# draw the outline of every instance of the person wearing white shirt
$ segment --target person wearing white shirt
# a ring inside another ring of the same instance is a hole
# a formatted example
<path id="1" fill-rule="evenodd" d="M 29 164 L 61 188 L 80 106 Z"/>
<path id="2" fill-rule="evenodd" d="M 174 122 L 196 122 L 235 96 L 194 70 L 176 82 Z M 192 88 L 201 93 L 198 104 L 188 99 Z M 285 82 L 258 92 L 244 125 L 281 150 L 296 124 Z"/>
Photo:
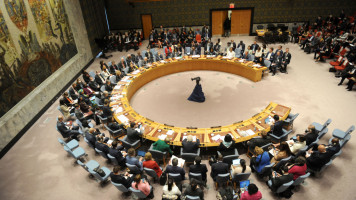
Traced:
<path id="1" fill-rule="evenodd" d="M 299 135 L 297 136 L 297 140 L 296 142 L 292 141 L 288 142 L 289 144 L 290 151 L 294 154 L 298 153 L 300 149 L 304 148 L 306 146 L 306 142 L 304 137 L 303 135 Z"/>
<path id="2" fill-rule="evenodd" d="M 235 53 L 236 52 L 232 51 L 232 47 L 230 47 L 228 53 L 227 51 L 227 56 L 228 58 L 232 58 L 235 57 Z"/>
<path id="3" fill-rule="evenodd" d="M 168 184 L 163 187 L 163 193 L 162 198 L 165 199 L 170 200 L 174 200 L 178 199 L 181 194 L 181 192 L 174 182 L 175 181 L 171 178 L 169 178 L 167 183 Z"/>
<path id="4" fill-rule="evenodd" d="M 261 47 L 258 47 L 258 48 L 255 53 L 255 60 L 257 60 L 262 56 L 262 52 Z"/>

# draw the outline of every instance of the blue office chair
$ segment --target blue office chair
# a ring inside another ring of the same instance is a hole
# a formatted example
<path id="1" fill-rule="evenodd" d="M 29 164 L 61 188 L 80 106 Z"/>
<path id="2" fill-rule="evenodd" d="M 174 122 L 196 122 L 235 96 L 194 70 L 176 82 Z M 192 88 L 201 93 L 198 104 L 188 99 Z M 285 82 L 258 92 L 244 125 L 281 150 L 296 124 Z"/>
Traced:
<path id="1" fill-rule="evenodd" d="M 235 147 L 234 152 L 234 154 L 225 156 L 223 158 L 223 162 L 225 163 L 229 163 L 227 164 L 231 165 L 233 160 L 238 159 L 239 155 L 237 150 Z M 218 154 L 222 154 L 222 153 L 218 151 L 217 150 Z"/>
<path id="2" fill-rule="evenodd" d="M 125 194 L 128 194 L 126 195 L 130 194 L 130 193 L 129 189 L 124 186 L 125 185 L 115 183 L 111 181 L 112 185 L 114 185 L 117 189 Z"/>
<path id="3" fill-rule="evenodd" d="M 95 147 L 95 151 L 100 154 L 100 155 L 106 159 L 109 159 L 107 155 L 102 151 L 96 148 Z"/>
<path id="4" fill-rule="evenodd" d="M 200 200 L 200 197 L 198 196 L 194 196 L 186 195 L 185 198 L 185 200 Z"/>
<path id="5" fill-rule="evenodd" d="M 256 172 L 259 178 L 263 178 L 271 174 L 272 169 L 275 163 L 270 163 L 270 164 L 265 166 L 261 171 L 262 172 L 258 173 L 254 165 L 252 167 Z"/>
<path id="6" fill-rule="evenodd" d="M 95 75 L 96 75 L 94 71 L 90 71 L 89 74 L 93 79 L 95 79 Z"/>
<path id="7" fill-rule="evenodd" d="M 144 171 L 146 174 L 154 179 L 154 181 L 155 183 L 158 179 L 159 178 L 156 172 L 152 169 L 148 168 L 144 168 Z"/>
<path id="8" fill-rule="evenodd" d="M 230 173 L 225 173 L 227 174 L 218 174 L 216 177 L 215 185 L 217 190 L 219 186 L 224 186 L 226 182 L 227 185 L 230 179 Z"/>
<path id="9" fill-rule="evenodd" d="M 86 155 L 86 154 L 83 148 L 79 147 L 72 151 L 68 148 L 69 147 L 64 146 L 64 150 L 68 152 L 71 156 L 77 160 Z"/>
<path id="10" fill-rule="evenodd" d="M 100 89 L 101 92 L 105 92 L 106 91 L 105 86 L 106 85 L 102 85 Z"/>
<path id="11" fill-rule="evenodd" d="M 239 188 L 240 186 L 240 181 L 248 180 L 251 174 L 252 173 L 245 173 L 235 174 L 234 176 L 232 175 L 233 173 L 232 169 L 231 171 L 230 174 L 231 172 L 232 181 L 234 185 L 234 189 L 236 189 L 238 185 Z"/>
<path id="12" fill-rule="evenodd" d="M 277 169 L 279 169 L 284 165 L 290 160 L 292 159 L 292 156 L 289 156 L 289 157 L 282 159 L 278 162 L 274 168 Z"/>
<path id="13" fill-rule="evenodd" d="M 193 163 L 195 159 L 195 157 L 199 156 L 200 154 L 200 149 L 199 147 L 196 153 L 183 153 L 183 148 L 181 148 L 180 151 L 182 159 L 186 160 L 185 161 L 185 163 Z"/>
<path id="14" fill-rule="evenodd" d="M 202 181 L 202 174 L 200 173 L 194 173 L 190 172 L 189 175 L 189 179 L 193 179 L 193 178 L 199 181 Z"/>
<path id="15" fill-rule="evenodd" d="M 190 55 L 191 49 L 190 47 L 185 47 L 185 55 Z"/>
<path id="16" fill-rule="evenodd" d="M 285 191 L 292 185 L 294 181 L 291 181 L 282 185 L 277 189 L 275 193 L 279 196 L 279 194 L 280 194 Z M 268 182 L 269 187 L 270 186 L 272 185 L 272 181 L 270 179 Z"/>
<path id="17" fill-rule="evenodd" d="M 72 150 L 78 147 L 79 145 L 78 141 L 74 139 L 73 139 L 69 142 L 67 143 L 61 139 L 59 137 L 58 139 L 59 143 L 63 145 L 64 146 L 65 146 L 71 150 Z"/>
<path id="18" fill-rule="evenodd" d="M 115 75 L 111 75 L 109 78 L 110 82 L 114 85 L 116 85 L 117 84 L 116 77 Z"/>
<path id="19" fill-rule="evenodd" d="M 119 164 L 116 158 L 112 156 L 109 154 L 107 154 L 107 156 L 110 160 L 113 165 L 119 165 Z"/>
<path id="20" fill-rule="evenodd" d="M 293 125 L 294 121 L 299 115 L 299 113 L 293 114 L 290 113 L 287 118 L 288 119 L 284 120 L 285 124 L 288 126 L 290 126 L 290 129 L 293 129 Z"/>
<path id="21" fill-rule="evenodd" d="M 163 152 L 156 150 L 153 149 L 153 144 L 151 144 L 150 148 L 148 150 L 152 155 L 153 158 L 158 162 L 160 162 L 162 160 L 165 168 L 166 164 L 166 160 L 167 152 Z"/>
<path id="22" fill-rule="evenodd" d="M 126 136 L 122 139 L 119 138 L 118 140 L 122 142 L 122 146 L 123 145 L 125 149 L 133 148 L 135 149 L 139 148 L 140 144 L 140 140 L 138 140 L 133 143 L 129 143 L 127 140 L 127 136 Z"/>
<path id="23" fill-rule="evenodd" d="M 241 58 L 241 49 L 239 48 L 235 48 L 235 57 L 237 58 Z"/>
<path id="24" fill-rule="evenodd" d="M 100 165 L 97 161 L 93 160 L 87 161 L 89 162 L 85 163 L 81 162 L 83 161 L 77 160 L 77 164 L 78 164 L 84 168 L 88 173 L 90 168 L 90 170 L 94 170 L 94 169 L 99 167 Z"/>
<path id="25" fill-rule="evenodd" d="M 335 129 L 332 134 L 334 138 L 335 137 L 341 139 L 345 139 L 347 135 L 348 135 L 355 130 L 355 126 L 353 125 L 351 126 L 350 126 L 348 130 L 345 131 L 345 132 L 339 129 Z"/>
<path id="26" fill-rule="evenodd" d="M 135 165 L 133 165 L 126 163 L 127 168 L 129 168 L 131 174 L 141 174 L 141 170 Z"/>
<path id="27" fill-rule="evenodd" d="M 328 128 L 326 127 L 322 129 L 323 130 L 318 133 L 318 137 L 316 138 L 320 139 L 328 132 Z"/>
<path id="28" fill-rule="evenodd" d="M 315 126 L 315 130 L 318 132 L 322 131 L 322 130 L 328 126 L 332 121 L 333 120 L 329 119 L 322 125 L 316 122 L 313 122 L 311 125 Z"/>
<path id="29" fill-rule="evenodd" d="M 101 176 L 96 172 L 94 170 L 88 169 L 90 174 L 92 174 L 100 184 L 104 184 L 108 179 L 111 173 L 111 171 L 106 167 L 102 167 L 99 169 L 102 169 L 104 171 L 105 175 L 103 177 Z"/>
<path id="30" fill-rule="evenodd" d="M 129 189 L 136 197 L 140 199 L 144 199 L 148 197 L 142 192 L 142 191 L 134 189 L 135 188 L 130 187 Z M 152 186 L 150 186 L 150 191 L 152 191 Z"/>
<path id="31" fill-rule="evenodd" d="M 92 148 L 94 148 L 96 147 L 92 145 L 86 138 L 87 137 L 84 137 L 84 141 Z"/>
<path id="32" fill-rule="evenodd" d="M 311 175 L 310 174 L 309 172 L 304 175 L 300 176 L 294 181 L 292 185 L 294 186 L 298 186 L 302 184 L 305 180 L 307 178 Z"/>
<path id="33" fill-rule="evenodd" d="M 283 135 L 279 136 L 277 136 L 272 133 L 269 135 L 271 136 L 273 141 L 276 142 L 280 142 L 286 140 L 286 139 L 288 136 L 292 131 L 293 130 L 288 130 L 288 131 L 284 129 L 282 129 L 283 133 Z"/>

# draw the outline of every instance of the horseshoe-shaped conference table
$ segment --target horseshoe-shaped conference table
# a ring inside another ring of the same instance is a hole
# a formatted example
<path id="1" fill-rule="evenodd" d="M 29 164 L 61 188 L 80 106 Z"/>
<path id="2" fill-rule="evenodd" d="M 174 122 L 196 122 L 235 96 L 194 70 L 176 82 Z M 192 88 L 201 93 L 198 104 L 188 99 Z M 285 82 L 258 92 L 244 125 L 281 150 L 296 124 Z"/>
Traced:
<path id="1" fill-rule="evenodd" d="M 131 122 L 135 122 L 143 126 L 143 138 L 154 141 L 168 137 L 171 145 L 182 146 L 181 142 L 185 136 L 191 135 L 195 138 L 200 139 L 200 147 L 207 147 L 218 146 L 226 134 L 231 134 L 236 143 L 246 141 L 259 135 L 262 130 L 270 131 L 270 123 L 265 119 L 273 117 L 276 113 L 282 121 L 287 118 L 291 110 L 291 108 L 271 102 L 265 109 L 248 119 L 231 124 L 207 128 L 185 127 L 177 127 L 170 125 L 159 123 L 138 114 L 130 105 L 130 100 L 137 90 L 149 82 L 154 80 L 160 77 L 175 73 L 196 70 L 204 70 L 225 72 L 238 75 L 246 78 L 252 81 L 257 82 L 261 80 L 263 71 L 267 69 L 266 67 L 261 67 L 252 62 L 237 58 L 229 59 L 221 56 L 210 58 L 203 56 L 194 58 L 190 56 L 186 56 L 182 58 L 167 59 L 163 62 L 156 62 L 145 68 L 140 68 L 124 77 L 117 84 L 113 90 L 110 105 L 114 113 L 114 117 L 116 121 L 127 125 Z"/>

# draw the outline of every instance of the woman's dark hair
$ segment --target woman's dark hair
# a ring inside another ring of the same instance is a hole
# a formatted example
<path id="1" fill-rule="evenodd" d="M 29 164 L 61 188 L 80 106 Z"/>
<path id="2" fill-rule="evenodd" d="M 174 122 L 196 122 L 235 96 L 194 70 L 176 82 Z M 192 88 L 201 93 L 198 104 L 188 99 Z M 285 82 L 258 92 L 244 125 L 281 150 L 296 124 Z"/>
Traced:
<path id="1" fill-rule="evenodd" d="M 196 165 L 200 165 L 201 161 L 201 157 L 200 156 L 196 156 L 198 157 L 195 157 L 195 161 Z"/>
<path id="2" fill-rule="evenodd" d="M 306 141 L 306 140 L 304 136 L 305 135 L 299 135 L 299 141 L 302 142 Z"/>
<path id="3" fill-rule="evenodd" d="M 290 151 L 288 143 L 284 141 L 285 142 L 281 142 L 279 147 L 280 151 L 286 151 L 287 155 L 290 156 L 291 155 L 291 151 Z"/>
<path id="4" fill-rule="evenodd" d="M 224 137 L 224 141 L 227 142 L 231 142 L 232 140 L 232 138 L 230 134 L 228 134 Z"/>
<path id="5" fill-rule="evenodd" d="M 296 158 L 295 163 L 299 166 L 304 166 L 305 162 L 306 164 L 306 159 L 304 157 L 300 156 Z"/>
<path id="6" fill-rule="evenodd" d="M 168 187 L 168 191 L 171 191 L 173 186 L 174 180 L 171 178 L 169 178 L 167 183 Z"/>
<path id="7" fill-rule="evenodd" d="M 195 191 L 197 188 L 197 181 L 193 178 L 192 180 L 191 178 L 191 183 L 190 183 L 192 191 Z"/>
<path id="8" fill-rule="evenodd" d="M 274 120 L 278 121 L 279 120 L 279 116 L 277 115 L 275 115 L 273 116 Z"/>
<path id="9" fill-rule="evenodd" d="M 135 186 L 138 190 L 138 184 L 139 184 L 141 179 L 141 175 L 139 174 L 137 174 L 134 178 L 134 180 L 133 181 L 135 182 Z"/>
<path id="10" fill-rule="evenodd" d="M 60 105 L 64 105 L 64 99 L 60 99 L 60 102 L 59 100 Z"/>
<path id="11" fill-rule="evenodd" d="M 258 188 L 255 184 L 251 183 L 250 185 L 249 183 L 248 190 L 248 194 L 251 195 L 252 195 L 258 192 Z"/>
<path id="12" fill-rule="evenodd" d="M 244 173 L 246 169 L 246 161 L 243 159 L 240 160 L 240 165 L 241 165 L 243 169 L 242 168 L 242 173 Z"/>

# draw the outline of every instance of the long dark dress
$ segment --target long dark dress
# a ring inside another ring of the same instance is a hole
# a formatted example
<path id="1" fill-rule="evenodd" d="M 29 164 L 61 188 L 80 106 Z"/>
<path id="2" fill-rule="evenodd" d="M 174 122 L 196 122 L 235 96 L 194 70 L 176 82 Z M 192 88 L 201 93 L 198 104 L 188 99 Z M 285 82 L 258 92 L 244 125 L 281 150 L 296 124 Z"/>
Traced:
<path id="1" fill-rule="evenodd" d="M 190 101 L 200 102 L 204 102 L 205 101 L 205 97 L 203 91 L 202 92 L 202 87 L 199 83 L 199 81 L 197 81 L 196 85 L 193 91 L 188 99 Z"/>

